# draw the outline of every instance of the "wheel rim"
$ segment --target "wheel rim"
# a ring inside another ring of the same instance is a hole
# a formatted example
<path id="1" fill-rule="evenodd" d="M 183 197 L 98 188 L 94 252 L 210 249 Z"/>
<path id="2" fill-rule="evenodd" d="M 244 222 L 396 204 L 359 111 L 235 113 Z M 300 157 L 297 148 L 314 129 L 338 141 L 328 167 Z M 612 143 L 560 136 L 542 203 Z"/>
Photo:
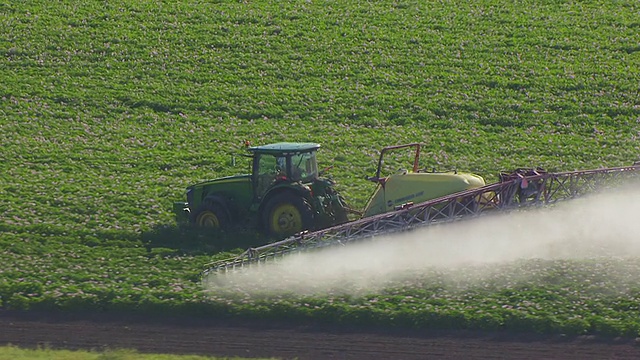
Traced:
<path id="1" fill-rule="evenodd" d="M 302 216 L 298 209 L 293 204 L 283 204 L 276 207 L 272 213 L 270 222 L 272 231 L 279 234 L 293 234 L 302 231 Z"/>
<path id="2" fill-rule="evenodd" d="M 212 212 L 210 211 L 205 211 L 198 215 L 198 216 L 196 221 L 197 225 L 202 227 L 217 228 L 220 226 L 218 217 Z"/>

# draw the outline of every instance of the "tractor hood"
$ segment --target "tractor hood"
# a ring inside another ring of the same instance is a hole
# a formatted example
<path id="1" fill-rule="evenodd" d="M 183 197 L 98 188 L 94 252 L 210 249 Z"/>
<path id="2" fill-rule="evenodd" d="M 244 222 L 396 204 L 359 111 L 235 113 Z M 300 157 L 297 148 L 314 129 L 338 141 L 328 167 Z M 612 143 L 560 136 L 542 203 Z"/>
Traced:
<path id="1" fill-rule="evenodd" d="M 187 187 L 186 195 L 187 199 L 186 207 L 192 212 L 198 209 L 208 197 L 214 197 L 219 201 L 248 206 L 253 196 L 251 177 L 250 175 L 235 175 L 201 182 Z"/>
<path id="2" fill-rule="evenodd" d="M 211 185 L 224 184 L 238 183 L 243 182 L 250 181 L 251 175 L 237 175 L 233 176 L 229 176 L 212 180 L 208 180 L 188 186 L 187 189 L 188 190 L 200 188 L 207 187 Z"/>

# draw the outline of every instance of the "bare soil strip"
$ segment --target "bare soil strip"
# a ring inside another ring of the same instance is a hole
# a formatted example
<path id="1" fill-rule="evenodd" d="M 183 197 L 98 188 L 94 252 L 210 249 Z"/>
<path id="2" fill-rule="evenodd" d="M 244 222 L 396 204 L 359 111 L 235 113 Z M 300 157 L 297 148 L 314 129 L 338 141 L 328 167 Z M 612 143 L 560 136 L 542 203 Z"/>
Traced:
<path id="1" fill-rule="evenodd" d="M 416 359 L 434 358 L 443 359 L 493 359 L 497 358 L 526 359 L 542 358 L 547 359 L 640 359 L 640 344 L 634 340 L 601 340 L 591 337 L 566 338 L 561 336 L 549 337 L 530 335 L 489 334 L 465 332 L 421 332 L 377 329 L 373 330 L 327 326 L 280 324 L 242 321 L 236 322 L 229 321 L 215 322 L 211 320 L 167 318 L 163 319 L 107 314 L 95 314 L 87 315 L 52 313 L 21 313 L 0 311 L 0 345 L 10 344 L 30 348 L 41 346 L 69 349 L 93 349 L 120 348 L 135 349 L 141 352 L 212 355 L 219 356 L 263 357 L 309 359 Z"/>

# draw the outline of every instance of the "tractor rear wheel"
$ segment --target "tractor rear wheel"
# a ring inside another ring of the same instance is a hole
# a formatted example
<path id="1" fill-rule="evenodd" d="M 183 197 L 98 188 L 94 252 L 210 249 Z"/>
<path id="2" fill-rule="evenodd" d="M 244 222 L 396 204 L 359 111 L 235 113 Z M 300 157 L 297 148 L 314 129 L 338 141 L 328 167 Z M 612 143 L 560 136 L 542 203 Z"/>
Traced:
<path id="1" fill-rule="evenodd" d="M 205 228 L 214 229 L 222 229 L 226 228 L 229 222 L 228 216 L 224 210 L 221 205 L 215 204 L 205 203 L 197 209 L 192 219 L 193 222 L 196 226 Z"/>
<path id="2" fill-rule="evenodd" d="M 281 238 L 293 235 L 309 228 L 313 227 L 313 211 L 308 201 L 302 197 L 289 193 L 282 193 L 269 200 L 265 208 L 263 215 L 264 228 L 269 235 Z"/>

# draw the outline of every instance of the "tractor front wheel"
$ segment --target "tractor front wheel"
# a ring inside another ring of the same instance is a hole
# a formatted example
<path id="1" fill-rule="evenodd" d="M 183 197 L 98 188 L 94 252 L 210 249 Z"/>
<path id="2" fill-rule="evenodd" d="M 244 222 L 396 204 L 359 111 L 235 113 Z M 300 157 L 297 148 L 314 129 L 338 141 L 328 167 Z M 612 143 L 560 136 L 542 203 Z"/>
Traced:
<path id="1" fill-rule="evenodd" d="M 283 193 L 272 198 L 268 203 L 263 214 L 264 226 L 267 233 L 272 236 L 282 238 L 296 234 L 313 226 L 313 213 L 310 205 L 307 200 L 302 197 L 289 193 Z"/>
<path id="2" fill-rule="evenodd" d="M 199 227 L 207 228 L 212 229 L 223 229 L 227 226 L 229 221 L 226 213 L 223 208 L 219 205 L 215 204 L 204 204 L 196 211 L 192 220 L 195 225 Z"/>

